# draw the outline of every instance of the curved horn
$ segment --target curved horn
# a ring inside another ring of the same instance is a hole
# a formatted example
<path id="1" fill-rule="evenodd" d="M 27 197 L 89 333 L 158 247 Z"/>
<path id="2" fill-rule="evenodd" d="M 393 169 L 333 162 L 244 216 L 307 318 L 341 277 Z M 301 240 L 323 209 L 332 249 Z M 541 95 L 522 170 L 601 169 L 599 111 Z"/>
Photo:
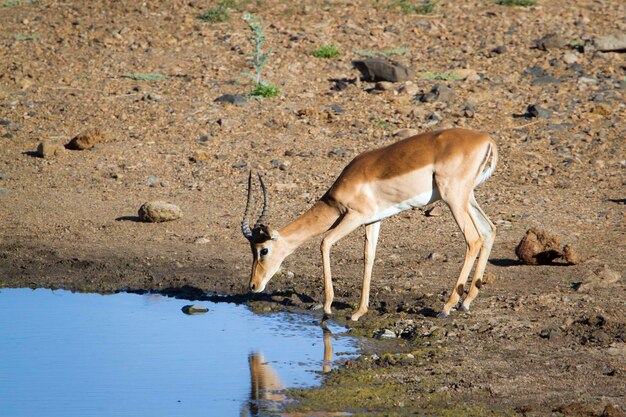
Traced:
<path id="1" fill-rule="evenodd" d="M 269 202 L 267 190 L 262 179 L 262 177 L 259 173 L 258 176 L 263 193 L 264 201 L 262 212 L 254 227 L 256 228 L 262 225 L 266 225 L 268 213 L 269 213 Z"/>
<path id="2" fill-rule="evenodd" d="M 250 217 L 251 191 L 252 174 L 250 170 L 248 181 L 248 187 L 247 200 L 244 217 L 242 223 L 242 233 L 248 240 L 252 239 L 252 232 L 250 228 Z"/>

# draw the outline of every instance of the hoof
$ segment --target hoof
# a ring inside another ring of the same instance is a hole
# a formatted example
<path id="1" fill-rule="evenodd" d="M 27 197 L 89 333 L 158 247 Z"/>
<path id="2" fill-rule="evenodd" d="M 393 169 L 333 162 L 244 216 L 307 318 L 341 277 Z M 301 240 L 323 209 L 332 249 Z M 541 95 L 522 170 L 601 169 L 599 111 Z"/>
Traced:
<path id="1" fill-rule="evenodd" d="M 450 314 L 442 311 L 443 312 L 440 312 L 437 316 L 437 318 L 441 319 L 449 317 Z"/>
<path id="2" fill-rule="evenodd" d="M 467 313 L 468 311 L 469 313 L 469 307 L 464 306 L 466 305 L 461 305 L 460 307 L 459 305 L 458 311 Z"/>
<path id="3" fill-rule="evenodd" d="M 323 323 L 328 320 L 332 318 L 332 314 L 326 313 L 324 313 L 322 319 L 322 323 Z"/>

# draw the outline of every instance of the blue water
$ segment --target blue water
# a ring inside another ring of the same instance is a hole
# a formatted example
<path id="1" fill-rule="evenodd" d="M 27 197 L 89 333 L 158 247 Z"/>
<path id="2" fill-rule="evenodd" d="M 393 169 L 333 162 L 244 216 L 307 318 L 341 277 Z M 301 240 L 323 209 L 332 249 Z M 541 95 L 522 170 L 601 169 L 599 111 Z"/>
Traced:
<path id="1" fill-rule="evenodd" d="M 0 417 L 182 416 L 237 416 L 253 414 L 259 406 L 253 400 L 262 396 L 257 392 L 259 375 L 251 375 L 250 358 L 260 359 L 269 373 L 277 377 L 280 387 L 308 387 L 319 383 L 324 352 L 323 335 L 316 318 L 286 313 L 267 315 L 254 314 L 245 307 L 233 304 L 200 302 L 211 310 L 206 314 L 189 316 L 182 313 L 181 308 L 191 302 L 157 295 L 117 294 L 113 295 L 77 294 L 65 291 L 18 289 L 1 289 L 0 294 Z M 333 350 L 348 355 L 356 352 L 355 341 L 348 337 L 332 337 Z M 343 332 L 341 327 L 330 328 L 334 333 Z"/>

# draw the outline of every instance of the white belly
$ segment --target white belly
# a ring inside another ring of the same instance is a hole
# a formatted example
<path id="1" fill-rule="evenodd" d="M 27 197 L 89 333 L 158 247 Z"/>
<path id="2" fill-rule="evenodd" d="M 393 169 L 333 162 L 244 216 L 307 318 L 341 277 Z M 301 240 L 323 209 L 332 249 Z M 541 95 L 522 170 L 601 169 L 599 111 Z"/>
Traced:
<path id="1" fill-rule="evenodd" d="M 414 197 L 406 200 L 394 205 L 379 209 L 376 212 L 371 218 L 367 220 L 366 224 L 372 223 L 394 215 L 409 209 L 422 207 L 440 199 L 440 195 L 437 188 L 433 188 L 431 191 L 425 192 Z"/>

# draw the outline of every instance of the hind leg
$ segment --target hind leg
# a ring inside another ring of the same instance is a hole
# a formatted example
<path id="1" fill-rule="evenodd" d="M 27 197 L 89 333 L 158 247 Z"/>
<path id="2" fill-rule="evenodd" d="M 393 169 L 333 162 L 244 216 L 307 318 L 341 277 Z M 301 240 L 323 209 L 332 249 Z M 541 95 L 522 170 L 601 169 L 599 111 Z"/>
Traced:
<path id="1" fill-rule="evenodd" d="M 460 309 L 462 311 L 469 311 L 470 304 L 476 297 L 482 285 L 482 279 L 493 243 L 496 235 L 496 229 L 492 222 L 487 217 L 476 201 L 473 192 L 469 199 L 471 213 L 476 227 L 479 231 L 483 239 L 483 242 L 468 294 L 465 298 Z"/>
<path id="2" fill-rule="evenodd" d="M 452 308 L 456 306 L 460 299 L 464 291 L 465 284 L 477 256 L 482 246 L 482 238 L 472 219 L 470 209 L 468 198 L 461 199 L 452 197 L 445 200 L 449 206 L 456 222 L 463 234 L 467 245 L 465 257 L 463 265 L 457 281 L 448 301 L 444 306 L 443 311 L 437 316 L 441 318 L 448 316 Z M 455 196 L 460 194 L 451 194 Z"/>

